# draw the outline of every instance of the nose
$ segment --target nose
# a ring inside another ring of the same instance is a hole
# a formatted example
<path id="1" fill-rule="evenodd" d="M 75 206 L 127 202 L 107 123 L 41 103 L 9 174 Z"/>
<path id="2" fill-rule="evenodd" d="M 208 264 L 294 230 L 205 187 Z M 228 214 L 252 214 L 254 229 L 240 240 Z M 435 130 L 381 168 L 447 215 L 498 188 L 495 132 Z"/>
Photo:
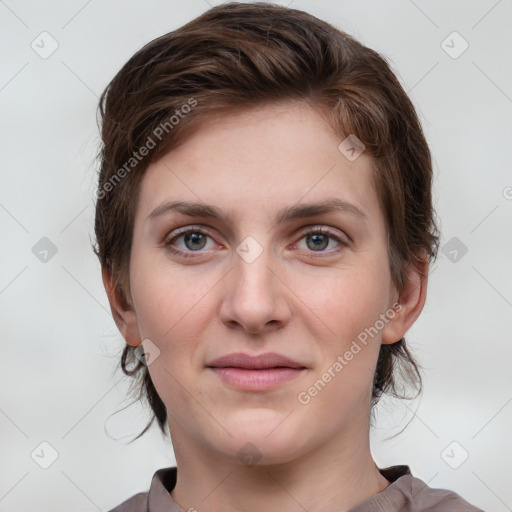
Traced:
<path id="1" fill-rule="evenodd" d="M 226 275 L 220 311 L 221 321 L 232 330 L 237 328 L 251 334 L 264 334 L 283 327 L 289 322 L 291 314 L 290 291 L 284 283 L 283 276 L 280 276 L 279 267 L 272 259 L 270 252 L 266 249 L 253 261 L 247 260 L 235 253 L 233 259 L 233 269 Z"/>

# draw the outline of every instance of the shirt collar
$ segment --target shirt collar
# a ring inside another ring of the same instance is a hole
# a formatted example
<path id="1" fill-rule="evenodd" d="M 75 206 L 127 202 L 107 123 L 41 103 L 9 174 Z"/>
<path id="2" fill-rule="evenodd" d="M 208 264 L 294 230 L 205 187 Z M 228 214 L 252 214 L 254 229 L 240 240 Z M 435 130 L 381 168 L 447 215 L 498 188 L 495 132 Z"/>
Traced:
<path id="1" fill-rule="evenodd" d="M 405 465 L 398 465 L 378 470 L 391 484 L 379 493 L 356 505 L 348 512 L 368 512 L 384 510 L 382 506 L 386 504 L 392 504 L 396 507 L 397 500 L 405 499 L 404 492 L 405 488 L 410 487 L 412 478 L 411 472 L 409 466 Z M 152 479 L 148 497 L 148 512 L 159 512 L 163 510 L 170 512 L 186 512 L 178 506 L 172 498 L 170 493 L 175 487 L 177 480 L 177 467 L 170 467 L 157 470 Z M 399 508 L 394 508 L 393 510 L 399 510 Z"/>

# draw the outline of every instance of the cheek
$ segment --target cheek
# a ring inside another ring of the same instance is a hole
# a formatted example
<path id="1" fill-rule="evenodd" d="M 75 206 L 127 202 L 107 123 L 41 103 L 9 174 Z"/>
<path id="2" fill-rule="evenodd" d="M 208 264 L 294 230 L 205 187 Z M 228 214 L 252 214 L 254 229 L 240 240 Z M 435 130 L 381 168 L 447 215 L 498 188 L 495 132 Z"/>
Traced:
<path id="1" fill-rule="evenodd" d="M 207 271 L 198 278 L 197 272 L 177 265 L 173 265 L 160 254 L 152 257 L 150 253 L 143 255 L 135 251 L 132 255 L 131 289 L 136 311 L 139 328 L 142 336 L 154 340 L 157 345 L 166 346 L 177 338 L 182 340 L 184 335 L 193 340 L 193 334 L 201 328 L 201 320 L 206 321 L 205 314 L 205 308 L 208 304 L 208 292 L 215 286 L 215 279 L 209 279 Z"/>
<path id="2" fill-rule="evenodd" d="M 142 339 L 150 339 L 159 349 L 159 355 L 148 368 L 153 383 L 159 395 L 169 409 L 169 413 L 178 420 L 192 414 L 196 414 L 201 418 L 201 411 L 196 411 L 197 404 L 188 391 L 190 376 L 197 373 L 196 365 L 200 362 L 198 349 L 205 329 L 211 321 L 213 289 L 218 279 L 210 279 L 206 273 L 194 277 L 189 269 L 170 265 L 167 261 L 150 261 L 150 257 L 140 258 L 136 256 L 132 258 L 133 269 L 131 289 L 137 316 L 137 321 Z"/>
<path id="3" fill-rule="evenodd" d="M 318 421 L 333 426 L 347 420 L 348 415 L 365 414 L 373 387 L 374 374 L 380 348 L 381 332 L 376 333 L 372 329 L 386 308 L 387 292 L 389 275 L 383 266 L 368 264 L 357 268 L 353 267 L 340 270 L 334 278 L 326 280 L 323 293 L 318 289 L 305 301 L 329 327 L 329 334 L 322 339 L 317 337 L 317 347 L 322 351 L 322 360 L 316 372 L 312 375 L 303 391 L 311 397 L 311 406 Z M 333 417 L 339 419 L 333 424 Z"/>
<path id="4" fill-rule="evenodd" d="M 380 314 L 385 311 L 388 297 L 389 281 L 389 274 L 384 265 L 375 265 L 370 261 L 360 265 L 341 268 L 334 272 L 331 268 L 325 275 L 301 280 L 301 290 L 298 295 L 303 298 L 304 303 L 316 314 L 317 322 L 325 323 L 331 336 L 337 341 L 341 341 L 345 344 L 356 338 L 361 331 L 374 325 Z M 341 348 L 338 343 L 337 349 Z"/>

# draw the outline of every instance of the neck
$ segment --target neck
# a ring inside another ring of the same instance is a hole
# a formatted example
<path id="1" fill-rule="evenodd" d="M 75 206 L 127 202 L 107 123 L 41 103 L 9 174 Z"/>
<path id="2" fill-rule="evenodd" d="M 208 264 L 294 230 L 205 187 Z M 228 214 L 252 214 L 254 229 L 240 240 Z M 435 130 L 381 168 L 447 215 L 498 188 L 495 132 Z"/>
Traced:
<path id="1" fill-rule="evenodd" d="M 362 501 L 384 490 L 390 484 L 380 473 L 370 453 L 368 431 L 361 429 L 365 435 L 359 434 L 355 438 L 353 432 L 346 433 L 340 440 L 333 439 L 291 462 L 263 466 L 257 465 L 250 467 L 223 458 L 217 453 L 207 453 L 183 439 L 176 431 L 172 437 L 178 467 L 178 478 L 176 486 L 171 494 L 175 502 L 185 511 L 206 510 L 213 512 L 279 510 L 283 512 L 335 512 L 345 512 Z"/>

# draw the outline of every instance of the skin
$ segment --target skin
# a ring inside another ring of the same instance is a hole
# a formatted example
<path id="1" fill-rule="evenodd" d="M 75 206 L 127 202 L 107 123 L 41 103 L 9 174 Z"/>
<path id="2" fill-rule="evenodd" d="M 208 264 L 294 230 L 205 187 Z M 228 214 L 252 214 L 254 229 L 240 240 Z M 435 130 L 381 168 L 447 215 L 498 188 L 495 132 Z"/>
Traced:
<path id="1" fill-rule="evenodd" d="M 407 285 L 399 293 L 392 285 L 387 249 L 386 226 L 372 179 L 372 160 L 365 152 L 352 162 L 337 149 L 341 141 L 318 111 L 300 102 L 271 105 L 206 120 L 185 142 L 148 167 L 143 179 L 135 218 L 130 268 L 130 306 L 125 310 L 112 287 L 111 277 L 105 269 L 102 274 L 114 317 L 127 343 L 136 346 L 148 338 L 161 352 L 148 367 L 154 384 L 168 411 L 170 431 L 178 468 L 178 483 L 170 495 L 184 510 L 233 511 L 343 511 L 385 489 L 390 483 L 380 474 L 369 450 L 370 397 L 380 345 L 398 341 L 418 317 L 425 303 L 426 267 L 407 267 Z M 204 365 L 214 358 L 234 352 L 257 354 L 271 351 L 286 355 L 307 366 L 301 375 L 268 391 L 246 391 L 229 387 Z M 365 329 L 375 325 L 378 318 L 398 302 L 401 308 L 367 344 L 307 404 L 299 403 L 298 394 L 309 389 Z M 283 207 L 339 198 L 363 210 L 366 220 L 348 211 L 336 211 L 274 224 L 276 215 Z M 221 220 L 169 212 L 147 219 L 153 210 L 170 199 L 213 204 L 229 217 Z M 250 264 L 235 251 L 248 235 L 255 239 L 263 252 Z M 190 226 L 203 229 L 208 235 L 189 241 L 175 229 Z M 239 453 L 251 442 L 259 458 L 254 466 L 240 458 Z M 317 244 L 306 232 L 315 226 L 330 230 L 333 236 L 321 236 Z M 166 243 L 193 256 L 188 258 L 171 253 Z"/>

